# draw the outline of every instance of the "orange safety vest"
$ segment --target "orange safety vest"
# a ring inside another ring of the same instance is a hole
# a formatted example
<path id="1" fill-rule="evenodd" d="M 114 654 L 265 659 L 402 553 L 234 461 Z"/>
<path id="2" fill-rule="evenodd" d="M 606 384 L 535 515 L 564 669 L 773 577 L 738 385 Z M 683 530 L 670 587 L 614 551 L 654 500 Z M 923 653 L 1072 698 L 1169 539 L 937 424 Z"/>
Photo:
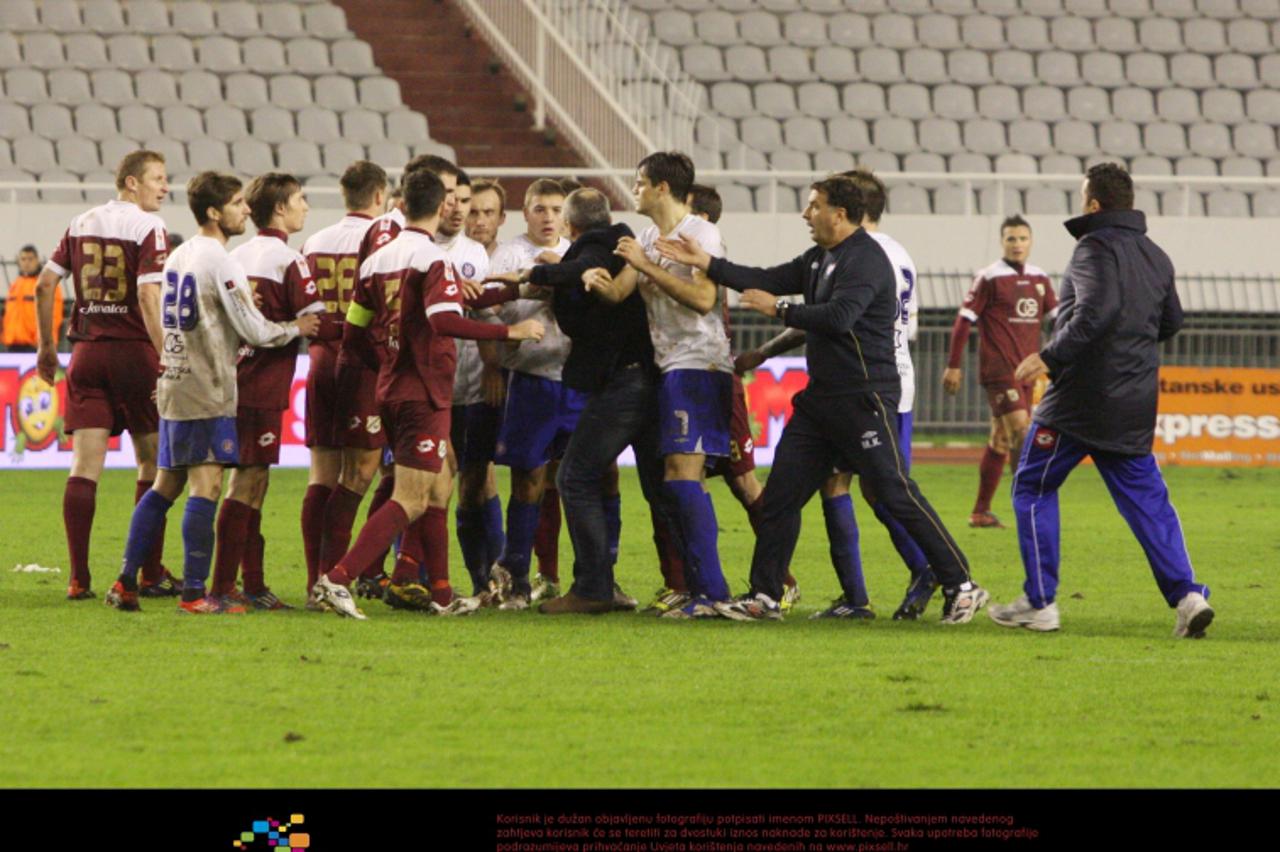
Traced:
<path id="1" fill-rule="evenodd" d="M 36 292 L 37 276 L 19 276 L 11 283 L 4 308 L 3 327 L 3 342 L 6 347 L 18 345 L 27 346 L 37 346 L 37 317 Z M 53 327 L 55 336 L 58 336 L 63 316 L 63 296 L 60 288 L 55 288 L 55 297 L 53 305 Z"/>

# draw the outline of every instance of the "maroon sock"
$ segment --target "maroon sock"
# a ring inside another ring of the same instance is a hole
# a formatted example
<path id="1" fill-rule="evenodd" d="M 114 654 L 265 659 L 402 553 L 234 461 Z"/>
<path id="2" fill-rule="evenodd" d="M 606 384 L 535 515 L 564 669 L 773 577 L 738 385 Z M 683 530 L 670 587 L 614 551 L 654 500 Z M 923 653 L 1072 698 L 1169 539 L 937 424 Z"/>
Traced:
<path id="1" fill-rule="evenodd" d="M 558 543 L 561 527 L 561 507 L 558 489 L 549 485 L 545 490 L 540 506 L 538 524 L 535 532 L 534 551 L 538 561 L 538 571 L 553 582 L 559 582 L 558 565 Z"/>
<path id="2" fill-rule="evenodd" d="M 401 538 L 401 547 L 393 568 L 392 583 L 401 585 L 420 582 L 420 570 L 424 560 L 424 551 L 422 541 L 422 532 L 425 515 L 407 526 Z"/>
<path id="3" fill-rule="evenodd" d="M 238 569 L 246 551 L 250 518 L 253 511 L 247 504 L 229 498 L 224 500 L 217 516 L 214 565 L 210 593 L 219 596 L 227 594 L 234 589 Z"/>
<path id="4" fill-rule="evenodd" d="M 679 554 L 667 523 L 651 508 L 651 516 L 654 532 L 654 540 L 659 559 L 661 572 L 666 587 L 679 592 L 687 592 L 683 560 Z"/>
<path id="5" fill-rule="evenodd" d="M 323 532 L 321 540 L 319 569 L 321 574 L 327 574 L 346 553 L 350 544 L 352 528 L 363 496 L 339 484 L 332 492 L 326 504 L 322 520 Z"/>
<path id="6" fill-rule="evenodd" d="M 262 514 L 260 509 L 251 509 L 242 565 L 244 593 L 255 595 L 265 592 L 267 588 L 264 578 L 264 566 L 265 540 L 260 531 Z"/>
<path id="7" fill-rule="evenodd" d="M 302 505 L 301 524 L 307 573 L 308 590 L 312 587 L 319 576 L 320 550 L 324 527 L 324 512 L 326 504 L 333 490 L 327 486 L 319 484 L 312 484 L 307 488 Z"/>
<path id="8" fill-rule="evenodd" d="M 999 485 L 1005 460 L 1006 454 L 997 453 L 988 446 L 985 450 L 979 467 L 980 475 L 980 485 L 978 495 L 972 511 L 976 514 L 989 512 L 992 499 Z"/>
<path id="9" fill-rule="evenodd" d="M 402 507 L 394 501 L 388 501 L 379 511 L 369 518 L 351 549 L 327 575 L 330 581 L 346 586 L 356 577 L 360 576 L 369 563 L 387 550 L 392 542 L 408 525 L 408 518 Z"/>
<path id="10" fill-rule="evenodd" d="M 446 508 L 429 507 L 422 520 L 421 537 L 426 573 L 433 601 L 443 606 L 448 604 L 453 598 L 449 577 L 449 539 Z"/>
<path id="11" fill-rule="evenodd" d="M 385 474 L 380 477 L 379 484 L 372 499 L 367 516 L 370 517 L 390 499 L 393 493 L 395 481 L 392 475 Z M 384 562 L 389 551 L 385 550 L 370 563 L 363 575 L 370 578 L 375 578 L 384 574 Z"/>
<path id="12" fill-rule="evenodd" d="M 65 488 L 63 506 L 64 523 L 68 545 L 72 580 L 85 589 L 89 589 L 91 581 L 88 558 L 91 532 L 96 506 L 97 482 L 81 477 L 68 477 Z"/>
<path id="13" fill-rule="evenodd" d="M 160 581 L 164 575 L 164 568 L 162 563 L 164 542 L 165 520 L 161 519 L 158 533 L 151 551 L 141 567 L 141 580 L 143 585 L 151 585 Z M 153 480 L 138 480 L 135 486 L 135 506 L 154 484 Z"/>

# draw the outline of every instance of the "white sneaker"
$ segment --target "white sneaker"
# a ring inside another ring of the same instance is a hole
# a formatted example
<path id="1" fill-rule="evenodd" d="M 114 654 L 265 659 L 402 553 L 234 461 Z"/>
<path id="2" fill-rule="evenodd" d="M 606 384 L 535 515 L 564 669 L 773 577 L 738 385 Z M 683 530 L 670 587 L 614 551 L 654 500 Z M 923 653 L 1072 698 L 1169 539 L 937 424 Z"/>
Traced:
<path id="1" fill-rule="evenodd" d="M 462 616 L 470 614 L 482 607 L 483 602 L 480 596 L 467 597 L 455 596 L 448 605 L 441 606 L 433 601 L 430 605 L 429 614 L 447 617 L 452 616 Z"/>
<path id="2" fill-rule="evenodd" d="M 1025 594 L 1009 604 L 1003 605 L 992 605 L 988 610 L 990 618 L 997 624 L 1007 627 L 1023 627 L 1034 631 L 1047 632 L 1059 630 L 1060 624 L 1059 612 L 1055 602 L 1037 610 L 1029 601 Z"/>
<path id="3" fill-rule="evenodd" d="M 504 598 L 498 609 L 504 611 L 522 611 L 530 609 L 529 595 L 522 593 L 508 593 Z"/>
<path id="4" fill-rule="evenodd" d="M 359 620 L 366 620 L 366 616 L 357 607 L 348 589 L 328 580 L 326 575 L 321 575 L 312 590 L 313 599 L 321 603 L 326 604 L 341 616 L 353 618 Z"/>
<path id="5" fill-rule="evenodd" d="M 1189 638 L 1198 639 L 1204 637 L 1206 629 L 1214 619 L 1215 613 L 1201 593 L 1193 592 L 1183 597 L 1177 604 L 1175 629 L 1173 634 L 1175 638 Z"/>
<path id="6" fill-rule="evenodd" d="M 971 581 L 964 584 L 970 586 L 967 590 L 961 586 L 944 588 L 944 604 L 941 622 L 945 624 L 960 624 L 969 622 L 977 612 L 985 606 L 989 599 L 989 593 L 984 589 Z"/>
<path id="7" fill-rule="evenodd" d="M 511 591 L 513 579 L 509 571 L 496 561 L 491 567 L 490 572 L 489 589 L 494 598 L 500 601 Z"/>
<path id="8" fill-rule="evenodd" d="M 544 600 L 549 600 L 560 596 L 560 587 L 559 583 L 551 580 L 540 572 L 535 576 L 531 585 L 530 602 L 536 602 Z"/>

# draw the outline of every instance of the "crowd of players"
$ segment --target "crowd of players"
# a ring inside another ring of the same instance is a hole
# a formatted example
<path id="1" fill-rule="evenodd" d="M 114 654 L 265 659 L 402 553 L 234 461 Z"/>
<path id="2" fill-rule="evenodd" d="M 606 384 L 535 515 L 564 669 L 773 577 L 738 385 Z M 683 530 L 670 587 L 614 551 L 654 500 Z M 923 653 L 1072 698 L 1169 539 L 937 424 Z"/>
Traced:
<path id="1" fill-rule="evenodd" d="M 778 618 L 800 597 L 789 568 L 804 503 L 820 489 L 832 560 L 844 594 L 814 617 L 871 618 L 849 488 L 853 472 L 910 571 L 907 593 L 893 617 L 918 619 L 941 586 L 944 623 L 966 623 L 988 600 L 944 526 L 909 476 L 913 372 L 908 343 L 915 331 L 915 267 L 904 248 L 878 229 L 886 188 L 865 169 L 815 182 L 804 216 L 817 246 L 788 265 L 758 271 L 726 262 L 715 191 L 695 184 L 692 162 L 676 152 L 653 153 L 637 166 L 636 211 L 653 221 L 638 237 L 610 220 L 608 198 L 596 190 L 546 178 L 531 183 L 522 202 L 526 232 L 499 245 L 507 198 L 497 181 L 473 181 L 453 163 L 433 155 L 415 157 L 394 190 L 383 168 L 364 160 L 352 164 L 340 179 L 347 215 L 294 250 L 287 240 L 304 228 L 308 207 L 300 181 L 279 172 L 261 175 L 245 187 L 233 176 L 206 171 L 186 188 L 199 233 L 171 254 L 158 210 L 168 191 L 163 156 L 140 150 L 123 159 L 117 174 L 119 198 L 75 218 L 38 283 L 39 371 L 51 383 L 58 368 L 52 335 L 51 292 L 69 274 L 76 288 L 66 425 L 75 449 L 63 505 L 72 570 L 68 599 L 92 599 L 88 559 L 96 487 L 110 437 L 129 430 L 138 462 L 137 500 L 120 575 L 105 599 L 119 610 L 138 610 L 140 598 L 176 596 L 185 612 L 214 614 L 291 608 L 265 584 L 262 510 L 287 408 L 300 336 L 309 340 L 306 429 L 312 464 L 301 512 L 308 608 L 363 619 L 357 596 L 431 614 L 462 615 L 484 606 L 555 613 L 635 609 L 639 604 L 612 582 L 621 526 L 616 457 L 594 459 L 590 445 L 607 437 L 634 446 L 664 584 L 647 609 L 672 618 Z M 1031 229 L 1015 216 L 1002 226 L 1003 259 L 980 274 L 958 317 L 944 386 L 954 392 L 969 323 L 982 322 L 983 380 L 994 415 L 973 526 L 998 526 L 989 504 L 1008 446 L 1019 446 L 1027 429 L 1031 384 L 1014 382 L 1013 369 L 1039 346 L 1041 322 L 1055 301 L 1047 276 L 1026 264 Z M 811 379 L 765 489 L 756 478 L 740 373 L 801 342 L 809 335 Z M 708 475 L 722 475 L 758 533 L 751 592 L 734 599 L 721 569 Z M 742 305 L 793 327 L 759 350 L 732 357 L 724 288 L 743 290 Z M 167 511 L 186 486 L 183 578 L 174 578 L 160 562 Z M 633 418 L 601 401 L 634 371 L 652 379 L 652 392 Z M 447 511 L 457 482 L 456 531 L 472 594 L 456 595 L 449 580 Z M 562 485 L 578 584 L 562 595 L 557 556 L 562 504 Z M 882 266 L 887 289 L 862 285 L 856 297 L 825 305 L 853 271 Z M 505 524 L 493 464 L 512 469 Z M 352 543 L 358 506 L 378 478 L 366 522 Z M 228 253 L 228 239 L 243 233 L 250 218 L 258 234 Z M 592 573 L 607 578 L 603 594 L 590 594 Z M 233 469 L 219 510 L 224 467 Z"/>

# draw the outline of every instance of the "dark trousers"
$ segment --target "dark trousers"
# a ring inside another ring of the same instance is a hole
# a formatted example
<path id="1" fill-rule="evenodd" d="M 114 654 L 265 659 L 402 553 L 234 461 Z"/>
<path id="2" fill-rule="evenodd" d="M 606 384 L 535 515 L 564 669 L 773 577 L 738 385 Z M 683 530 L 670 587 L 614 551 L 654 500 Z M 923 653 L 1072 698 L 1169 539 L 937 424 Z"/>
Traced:
<path id="1" fill-rule="evenodd" d="M 879 502 L 921 548 L 940 583 L 950 588 L 970 579 L 966 558 L 909 475 L 898 443 L 896 417 L 897 398 L 891 394 L 863 393 L 815 398 L 806 390 L 793 399 L 793 414 L 781 437 L 763 495 L 763 503 L 751 571 L 752 592 L 763 592 L 777 601 L 782 596 L 784 578 L 800 532 L 801 510 L 836 466 L 850 466 L 871 487 Z"/>
<path id="2" fill-rule="evenodd" d="M 575 553 L 573 593 L 590 600 L 612 600 L 615 568 L 608 549 L 605 516 L 602 504 L 603 479 L 609 467 L 629 444 L 634 448 L 641 487 L 645 498 L 666 518 L 666 509 L 661 506 L 662 460 L 658 453 L 657 380 L 653 370 L 637 366 L 618 370 L 601 390 L 591 395 L 579 418 L 560 464 L 557 482 L 564 508 L 564 516 Z"/>

